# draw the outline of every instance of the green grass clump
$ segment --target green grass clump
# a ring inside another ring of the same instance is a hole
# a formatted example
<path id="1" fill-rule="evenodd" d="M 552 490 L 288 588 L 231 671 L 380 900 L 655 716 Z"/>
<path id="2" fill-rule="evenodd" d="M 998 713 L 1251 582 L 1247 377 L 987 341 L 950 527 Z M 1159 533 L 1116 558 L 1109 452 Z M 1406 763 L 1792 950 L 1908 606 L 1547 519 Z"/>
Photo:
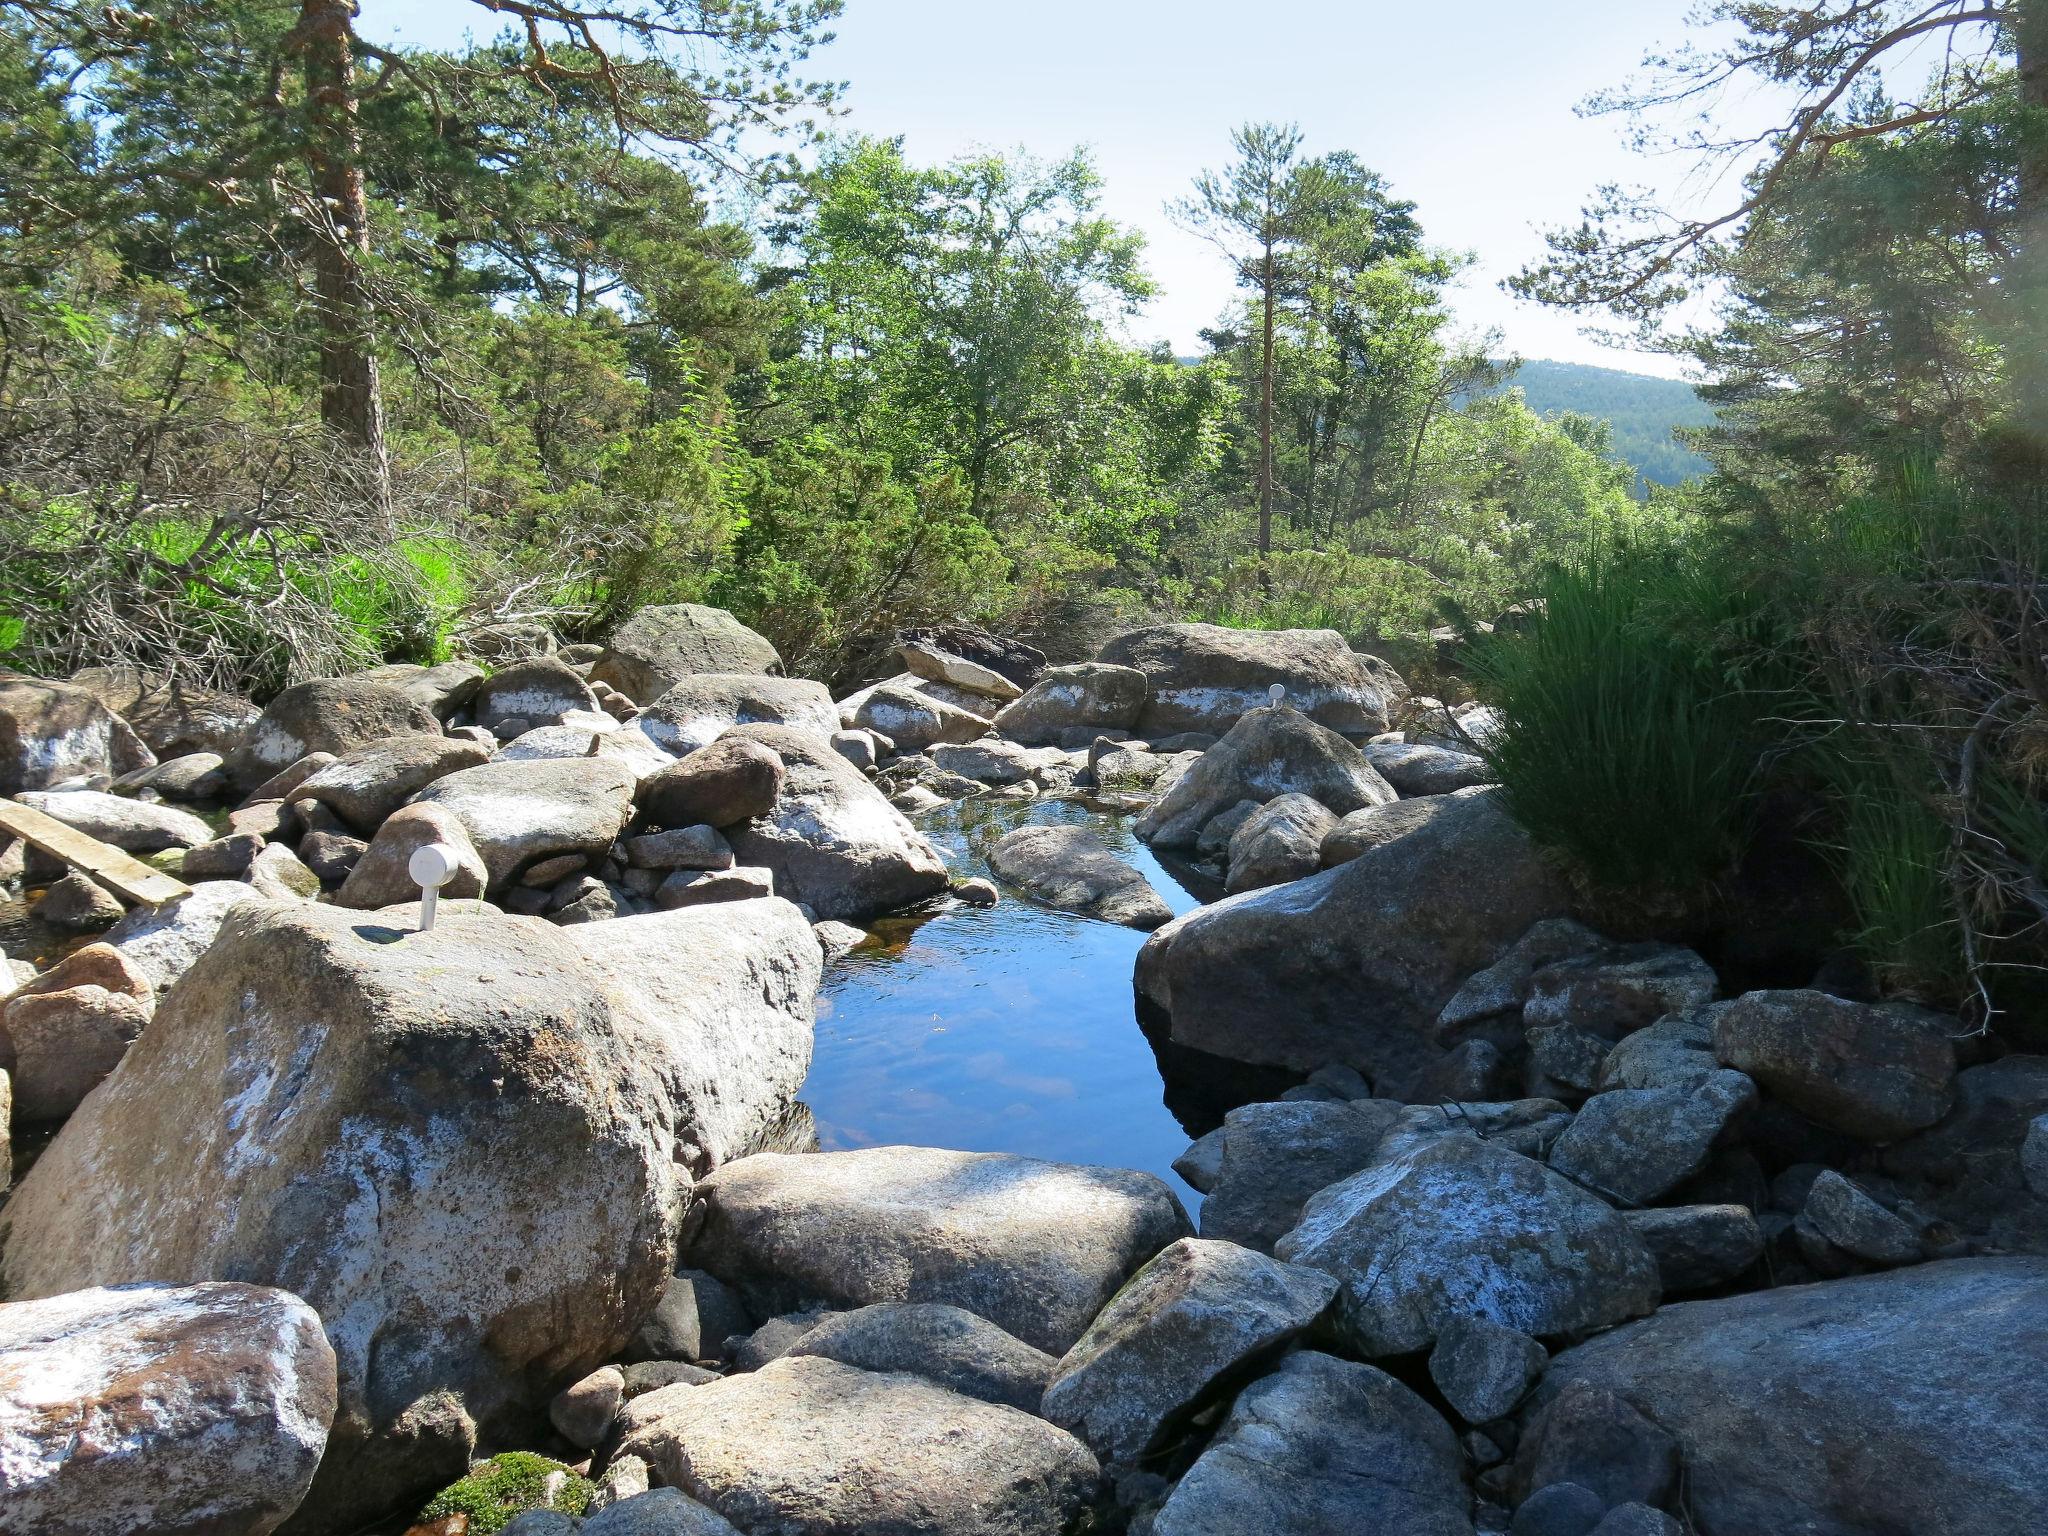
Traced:
<path id="1" fill-rule="evenodd" d="M 591 1483 L 557 1461 L 529 1452 L 506 1452 L 479 1465 L 470 1474 L 441 1492 L 418 1514 L 419 1524 L 459 1513 L 468 1515 L 470 1536 L 486 1536 L 499 1531 L 517 1515 L 546 1507 L 573 1518 L 582 1516 L 594 1491 Z M 552 1502 L 547 1501 L 547 1480 L 557 1473 L 564 1479 Z"/>

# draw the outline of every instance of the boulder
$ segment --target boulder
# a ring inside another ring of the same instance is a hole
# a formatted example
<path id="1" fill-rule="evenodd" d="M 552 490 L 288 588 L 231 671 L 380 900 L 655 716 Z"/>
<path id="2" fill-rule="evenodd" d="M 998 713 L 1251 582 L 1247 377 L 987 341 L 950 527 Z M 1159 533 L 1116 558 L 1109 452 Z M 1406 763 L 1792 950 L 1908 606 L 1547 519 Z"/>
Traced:
<path id="1" fill-rule="evenodd" d="M 510 721 L 522 720 L 528 729 L 558 725 L 572 714 L 597 712 L 598 700 L 582 676 L 555 660 L 541 659 L 518 663 L 502 669 L 480 683 L 474 695 L 475 723 L 496 734 Z"/>
<path id="2" fill-rule="evenodd" d="M 757 1324 L 734 1291 L 713 1277 L 699 1270 L 683 1269 L 671 1278 L 653 1312 L 642 1322 L 629 1343 L 625 1358 L 634 1361 L 691 1361 L 720 1358 L 725 1339 L 751 1333 Z M 637 1395 L 629 1373 L 627 1396 Z"/>
<path id="3" fill-rule="evenodd" d="M 1006 740 L 994 737 L 966 743 L 943 743 L 933 746 L 929 752 L 930 759 L 940 770 L 991 785 L 1007 785 L 1023 782 L 1051 769 L 1062 767 L 1068 762 L 1067 754 L 1056 748 L 1027 748 Z"/>
<path id="4" fill-rule="evenodd" d="M 654 902 L 660 909 L 669 910 L 765 897 L 774 895 L 775 880 L 771 871 L 758 867 L 737 866 L 713 871 L 678 869 L 668 874 L 654 893 Z"/>
<path id="5" fill-rule="evenodd" d="M 897 653 L 904 667 L 914 674 L 1001 702 L 1013 700 L 1021 696 L 1023 689 L 1000 672 L 978 662 L 953 654 L 927 642 L 908 640 L 898 644 Z"/>
<path id="6" fill-rule="evenodd" d="M 808 1066 L 819 952 L 800 913 L 767 900 L 709 915 L 666 914 L 573 928 L 451 911 L 427 934 L 317 904 L 257 905 L 232 913 L 112 1075 L 74 1114 L 0 1213 L 0 1281 L 12 1297 L 47 1297 L 92 1281 L 247 1279 L 291 1289 L 321 1313 L 338 1358 L 341 1408 L 303 1528 L 342 1531 L 464 1473 L 476 1438 L 524 1421 L 554 1387 L 614 1357 L 670 1277 L 675 1214 L 689 1178 L 750 1143 L 784 1109 Z"/>
<path id="7" fill-rule="evenodd" d="M 1358 1103 L 1270 1102 L 1244 1105 L 1225 1116 L 1220 1162 L 1200 1213 L 1202 1235 L 1270 1253 L 1275 1243 L 1298 1222 L 1303 1207 L 1312 1195 L 1367 1167 L 1398 1112 L 1394 1105 L 1367 1099 Z"/>
<path id="8" fill-rule="evenodd" d="M 1379 1369 L 1303 1351 L 1239 1394 L 1211 1443 L 1163 1504 L 1152 1526 L 1153 1536 L 1248 1536 L 1252 1533 L 1396 1533 L 1402 1536 L 1473 1536 L 1462 1454 L 1451 1428 L 1419 1396 Z"/>
<path id="9" fill-rule="evenodd" d="M 781 659 L 773 644 L 723 610 L 691 603 L 641 608 L 620 626 L 589 672 L 591 682 L 601 682 L 639 704 L 649 704 L 687 678 L 700 674 L 761 674 L 781 671 Z"/>
<path id="10" fill-rule="evenodd" d="M 1699 1172 L 1732 1123 L 1758 1101 L 1754 1083 L 1742 1073 L 1723 1070 L 1688 1086 L 1604 1092 L 1591 1097 L 1553 1148 L 1550 1165 L 1576 1182 L 1622 1205 L 1647 1205 Z"/>
<path id="11" fill-rule="evenodd" d="M 577 1536 L 743 1536 L 739 1529 L 704 1505 L 673 1488 L 642 1489 L 632 1495 L 607 1502 L 600 1511 L 593 1497 L 592 1514 L 576 1527 Z M 630 1457 L 641 1469 L 641 1476 L 645 1478 L 645 1463 Z M 508 1528 L 505 1536 L 524 1536 Z"/>
<path id="12" fill-rule="evenodd" d="M 1040 1401 L 1060 1362 L 969 1311 L 943 1303 L 878 1303 L 831 1315 L 807 1331 L 788 1353 L 797 1356 L 816 1355 L 867 1371 L 910 1373 L 965 1396 L 1038 1414 Z"/>
<path id="13" fill-rule="evenodd" d="M 413 664 L 394 664 L 372 668 L 360 675 L 362 680 L 389 685 L 430 710 L 440 720 L 447 722 L 471 706 L 486 675 L 481 667 L 467 661 L 450 661 L 428 666 Z"/>
<path id="14" fill-rule="evenodd" d="M 1451 1317 L 1442 1326 L 1428 1362 L 1429 1375 L 1452 1408 L 1469 1424 L 1484 1424 L 1507 1416 L 1542 1376 L 1549 1353 L 1535 1339 L 1483 1316 Z"/>
<path id="15" fill-rule="evenodd" d="M 336 1363 L 317 1314 L 295 1296 L 252 1284 L 219 1283 L 184 1286 L 144 1284 L 88 1289 L 0 1306 L 0 1524 L 27 1536 L 266 1536 L 298 1508 L 311 1483 L 336 1409 Z"/>
<path id="16" fill-rule="evenodd" d="M 989 733 L 993 724 L 985 715 L 948 703 L 929 692 L 890 682 L 872 688 L 854 713 L 853 726 L 882 734 L 894 742 L 900 753 L 918 753 L 940 743 L 965 743 Z"/>
<path id="17" fill-rule="evenodd" d="M 1702 1204 L 1624 1212 L 1624 1216 L 1655 1260 L 1666 1295 L 1715 1289 L 1745 1273 L 1762 1255 L 1764 1243 L 1756 1218 L 1748 1207 L 1738 1204 Z"/>
<path id="18" fill-rule="evenodd" d="M 171 848 L 191 848 L 212 840 L 215 834 L 206 822 L 194 814 L 167 805 L 144 802 L 102 792 L 81 790 L 60 792 L 26 792 L 15 797 L 22 804 L 112 846 L 131 853 L 144 854 Z"/>
<path id="19" fill-rule="evenodd" d="M 357 860 L 333 900 L 343 908 L 373 911 L 390 905 L 419 899 L 419 887 L 409 872 L 410 858 L 420 847 L 437 843 L 454 851 L 456 873 L 441 889 L 443 899 L 482 897 L 489 874 L 464 825 L 454 812 L 434 803 L 403 806 L 385 820 L 363 854 Z"/>
<path id="20" fill-rule="evenodd" d="M 1760 1086 L 1823 1126 L 1867 1142 L 1891 1142 L 1936 1123 L 1949 1109 L 1954 1097 L 1956 1020 L 1902 1003 L 1865 1004 L 1810 991 L 1753 991 L 1735 999 L 1716 1013 L 1713 1046 L 1721 1064 L 1749 1074 Z"/>
<path id="21" fill-rule="evenodd" d="M 1336 1294 L 1337 1283 L 1321 1272 L 1288 1265 L 1230 1243 L 1183 1237 L 1149 1260 L 1114 1297 L 1060 1362 L 1039 1409 L 1044 1417 L 1083 1438 L 1103 1462 L 1132 1465 L 1166 1445 L 1198 1411 L 1256 1373 L 1320 1320 Z"/>
<path id="22" fill-rule="evenodd" d="M 296 850 L 299 858 L 324 886 L 341 884 L 368 850 L 368 843 L 362 839 L 337 833 L 320 831 L 304 834 Z"/>
<path id="23" fill-rule="evenodd" d="M 710 745 L 735 726 L 747 724 L 780 725 L 827 740 L 840 728 L 837 708 L 824 685 L 807 680 L 753 675 L 706 674 L 687 678 L 663 694 L 636 718 L 636 728 L 659 746 L 674 754 L 689 754 Z"/>
<path id="24" fill-rule="evenodd" d="M 1488 762 L 1476 755 L 1430 745 L 1388 741 L 1369 741 L 1360 750 L 1402 798 L 1436 796 L 1494 782 L 1495 776 Z"/>
<path id="25" fill-rule="evenodd" d="M 818 1356 L 780 1358 L 757 1371 L 698 1386 L 674 1386 L 635 1401 L 639 1426 L 623 1440 L 621 1452 L 645 1459 L 660 1481 L 704 1503 L 745 1531 L 793 1536 L 1062 1536 L 1094 1498 L 1099 1474 L 1094 1458 L 1071 1435 L 1017 1410 L 960 1396 L 915 1376 L 866 1372 Z"/>
<path id="26" fill-rule="evenodd" d="M 1173 911 L 1139 871 L 1114 856 L 1091 828 L 1066 825 L 1028 825 L 1005 834 L 988 852 L 989 864 L 997 876 L 1047 904 L 1109 922 L 1146 931 L 1171 921 Z"/>
<path id="27" fill-rule="evenodd" d="M 730 846 L 714 827 L 706 824 L 686 824 L 655 833 L 645 834 L 627 839 L 625 845 L 629 867 L 657 871 L 688 870 L 714 870 L 732 868 L 735 862 Z M 775 769 L 780 772 L 780 759 L 775 760 Z"/>
<path id="28" fill-rule="evenodd" d="M 654 742 L 634 724 L 623 727 L 596 728 L 588 722 L 588 717 L 578 716 L 574 722 L 529 729 L 492 752 L 493 761 L 532 761 L 548 759 L 596 757 L 616 762 L 643 780 L 676 761 L 675 754 Z"/>
<path id="29" fill-rule="evenodd" d="M 978 626 L 957 622 L 912 627 L 899 632 L 897 641 L 917 643 L 975 663 L 999 674 L 1019 689 L 1027 688 L 1045 671 L 1046 657 L 1043 651 L 1010 637 L 994 635 Z"/>
<path id="30" fill-rule="evenodd" d="M 781 757 L 769 744 L 736 735 L 710 744 L 645 779 L 638 794 L 642 818 L 664 828 L 699 826 L 726 827 L 771 813 L 788 775 Z"/>
<path id="31" fill-rule="evenodd" d="M 1718 977 L 1693 950 L 1662 944 L 1611 945 L 1538 966 L 1530 975 L 1522 1019 L 1528 1027 L 1568 1024 L 1615 1041 L 1664 1017 L 1700 1008 L 1712 1002 L 1719 991 Z"/>
<path id="32" fill-rule="evenodd" d="M 549 1405 L 549 1420 L 558 1433 L 571 1445 L 582 1450 L 594 1449 L 606 1439 L 625 1399 L 624 1373 L 615 1366 L 605 1366 L 574 1382 L 556 1395 Z"/>
<path id="33" fill-rule="evenodd" d="M 262 713 L 250 699 L 131 666 L 84 668 L 71 676 L 70 683 L 91 693 L 127 724 L 154 755 L 165 760 L 191 754 L 209 753 L 225 757 Z"/>
<path id="34" fill-rule="evenodd" d="M 355 749 L 309 776 L 298 786 L 294 798 L 309 798 L 329 807 L 354 830 L 365 837 L 373 836 L 385 819 L 421 789 L 451 773 L 484 764 L 491 754 L 476 743 L 422 735 L 395 737 Z"/>
<path id="35" fill-rule="evenodd" d="M 119 777 L 154 765 L 156 758 L 128 724 L 85 688 L 21 676 L 0 675 L 0 795 L 12 797 L 83 776 Z"/>
<path id="36" fill-rule="evenodd" d="M 1653 1310 L 1660 1295 L 1656 1264 L 1621 1215 L 1536 1161 L 1474 1136 L 1448 1135 L 1384 1160 L 1309 1199 L 1299 1224 L 1275 1245 L 1278 1258 L 1327 1270 L 1343 1283 L 1334 1322 L 1346 1344 L 1368 1358 L 1429 1348 L 1452 1317 L 1480 1316 L 1538 1338 L 1602 1328 Z"/>
<path id="37" fill-rule="evenodd" d="M 1439 796 L 1365 806 L 1342 817 L 1325 836 L 1321 852 L 1322 867 L 1328 869 L 1347 863 L 1377 848 L 1421 830 L 1455 802 L 1452 797 Z"/>
<path id="38" fill-rule="evenodd" d="M 1714 1004 L 1672 1015 L 1625 1037 L 1604 1056 L 1596 1084 L 1598 1091 L 1637 1089 L 1684 1089 L 1706 1081 L 1722 1069 L 1713 1052 L 1713 1020 L 1725 1004 Z"/>
<path id="39" fill-rule="evenodd" d="M 943 857 L 859 772 L 833 751 L 825 737 L 769 724 L 736 727 L 734 738 L 764 745 L 779 757 L 786 774 L 769 810 L 726 833 L 739 863 L 773 871 L 776 893 L 811 908 L 815 919 L 858 921 L 943 893 L 950 881 Z"/>
<path id="40" fill-rule="evenodd" d="M 1339 818 L 1364 806 L 1392 803 L 1395 793 L 1352 744 L 1293 707 L 1284 705 L 1250 710 L 1145 811 L 1135 827 L 1140 837 L 1161 847 L 1192 847 L 1210 819 L 1247 798 L 1263 803 L 1286 793 L 1306 794 Z"/>
<path id="41" fill-rule="evenodd" d="M 432 710 L 394 686 L 353 678 L 316 680 L 289 687 L 275 697 L 229 757 L 226 772 L 245 790 L 280 773 L 311 753 L 326 752 L 338 757 L 383 738 L 404 735 L 441 736 L 441 723 Z"/>
<path id="42" fill-rule="evenodd" d="M 1889 1267 L 1918 1262 L 1926 1255 L 1919 1234 L 1898 1216 L 1878 1203 L 1871 1195 L 1836 1171 L 1824 1171 L 1812 1184 L 1800 1216 L 1801 1226 L 1851 1257 L 1874 1266 Z"/>
<path id="43" fill-rule="evenodd" d="M 1138 958 L 1135 981 L 1141 995 L 1164 1012 L 1173 1042 L 1229 1059 L 1307 1071 L 1335 1061 L 1354 1066 L 1383 1087 L 1420 1074 L 1444 1055 L 1430 1033 L 1440 1011 L 1462 982 L 1541 918 L 1569 910 L 1571 895 L 1491 792 L 1452 798 L 1424 828 L 1331 870 L 1291 884 L 1228 898 L 1177 920 L 1154 934 Z"/>
<path id="44" fill-rule="evenodd" d="M 1020 697 L 1005 705 L 994 717 L 994 729 L 1004 738 L 1029 747 L 1059 746 L 1067 732 L 1079 730 L 1131 730 L 1150 693 L 1146 675 L 1132 668 L 1092 663 L 1050 668 L 1041 674 Z"/>
<path id="45" fill-rule="evenodd" d="M 20 1123 L 49 1123 L 64 1120 L 115 1067 L 149 1021 L 155 1008 L 155 990 L 138 965 L 120 950 L 103 941 L 80 948 L 13 992 L 0 1007 L 0 1066 L 13 1076 L 13 1114 Z"/>
<path id="46" fill-rule="evenodd" d="M 82 872 L 70 871 L 52 882 L 34 908 L 35 918 L 48 927 L 64 933 L 92 933 L 107 930 L 121 921 L 125 910 L 120 900 L 112 893 Z"/>
<path id="47" fill-rule="evenodd" d="M 180 873 L 187 882 L 209 880 L 240 879 L 266 844 L 262 835 L 244 831 L 187 850 L 180 863 Z"/>
<path id="48" fill-rule="evenodd" d="M 564 759 L 526 762 L 493 762 L 459 771 L 430 783 L 411 803 L 438 806 L 460 821 L 487 869 L 489 890 L 503 889 L 529 864 L 567 853 L 596 857 L 607 852 L 630 818 L 636 781 L 631 771 L 605 759 Z"/>
<path id="49" fill-rule="evenodd" d="M 1049 1163 L 1023 1157 L 912 1147 L 881 1147 L 807 1155 L 761 1154 L 732 1163 L 699 1185 L 702 1226 L 688 1246 L 691 1263 L 736 1287 L 757 1313 L 770 1316 L 815 1303 L 847 1308 L 892 1301 L 934 1301 L 964 1307 L 1037 1348 L 1063 1355 L 1137 1266 L 1190 1229 L 1178 1202 L 1156 1177 L 1126 1170 Z"/>
<path id="50" fill-rule="evenodd" d="M 2048 1483 L 2039 1474 L 2039 1449 L 2048 1437 L 2048 1401 L 2038 1387 L 2048 1363 L 2048 1258 L 1963 1260 L 1665 1307 L 1652 1316 L 1557 1355 L 1537 1398 L 1544 1403 L 1580 1382 L 1611 1391 L 1679 1440 L 1684 1466 L 1685 1508 L 1700 1536 L 1750 1536 L 1765 1531 L 1973 1536 L 1984 1531 L 2028 1531 L 2048 1526 Z"/>
<path id="51" fill-rule="evenodd" d="M 1290 882 L 1316 873 L 1320 869 L 1323 840 L 1337 826 L 1337 817 L 1308 794 L 1291 793 L 1278 796 L 1247 817 L 1229 839 L 1226 891 L 1234 893 Z"/>
<path id="52" fill-rule="evenodd" d="M 1525 1497 L 1548 1486 L 1571 1485 L 1591 1491 L 1605 1508 L 1631 1502 L 1661 1505 L 1673 1490 L 1679 1466 L 1679 1447 L 1672 1434 L 1646 1417 L 1622 1395 L 1584 1379 L 1567 1382 L 1559 1392 L 1546 1396 L 1530 1417 L 1520 1438 L 1510 1487 Z"/>
<path id="53" fill-rule="evenodd" d="M 1887 1146 L 1880 1155 L 1881 1167 L 1916 1204 L 1983 1242 L 1990 1251 L 2048 1252 L 2048 1180 L 2030 1179 L 2024 1155 L 2034 1120 L 2048 1110 L 2048 1056 L 2017 1053 L 1961 1070 L 1955 1081 L 1954 1107 L 1936 1125 Z"/>
<path id="54" fill-rule="evenodd" d="M 268 897 L 238 880 L 202 882 L 185 895 L 154 907 L 139 908 L 105 933 L 105 942 L 119 950 L 160 994 L 187 971 L 213 942 L 226 916 L 239 907 L 266 903 Z"/>
<path id="55" fill-rule="evenodd" d="M 905 690 L 914 695 L 975 716 L 985 716 L 995 703 L 987 697 L 906 671 L 871 683 L 838 700 L 836 706 L 840 729 L 860 729 L 859 718 L 867 703 L 880 688 Z M 896 743 L 885 733 L 870 729 L 886 757 L 899 750 Z"/>
<path id="56" fill-rule="evenodd" d="M 1137 630 L 1112 639 L 1097 655 L 1096 661 L 1135 668 L 1148 678 L 1148 698 L 1133 728 L 1145 737 L 1193 731 L 1225 733 L 1246 713 L 1266 705 L 1271 685 L 1284 686 L 1288 705 L 1333 730 L 1363 738 L 1387 730 L 1387 699 L 1378 682 L 1335 630 L 1256 631 L 1201 624 L 1168 624 Z"/>
<path id="57" fill-rule="evenodd" d="M 223 755 L 199 751 L 160 761 L 156 766 L 139 770 L 116 779 L 112 787 L 116 793 L 141 795 L 145 792 L 167 799 L 185 802 L 215 801 L 227 792 Z"/>

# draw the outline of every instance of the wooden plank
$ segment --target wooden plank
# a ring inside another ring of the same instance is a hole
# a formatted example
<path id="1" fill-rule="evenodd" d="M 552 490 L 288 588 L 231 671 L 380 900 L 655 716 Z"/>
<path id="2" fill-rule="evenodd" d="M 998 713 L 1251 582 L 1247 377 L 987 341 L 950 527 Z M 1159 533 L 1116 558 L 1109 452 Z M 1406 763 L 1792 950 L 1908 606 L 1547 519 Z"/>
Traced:
<path id="1" fill-rule="evenodd" d="M 9 799 L 0 799 L 0 828 L 92 876 L 130 903 L 153 906 L 190 893 L 189 885 L 50 816 Z"/>

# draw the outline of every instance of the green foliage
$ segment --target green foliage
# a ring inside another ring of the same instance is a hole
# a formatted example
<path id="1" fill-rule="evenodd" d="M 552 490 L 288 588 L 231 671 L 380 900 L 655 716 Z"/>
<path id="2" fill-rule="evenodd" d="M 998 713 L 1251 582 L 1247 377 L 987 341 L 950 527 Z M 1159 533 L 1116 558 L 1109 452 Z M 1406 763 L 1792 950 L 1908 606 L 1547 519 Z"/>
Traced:
<path id="1" fill-rule="evenodd" d="M 1710 462 L 1677 434 L 1714 426 L 1718 414 L 1691 383 L 1595 366 L 1543 360 L 1516 363 L 1506 385 L 1519 389 L 1529 408 L 1548 418 L 1571 414 L 1605 421 L 1611 428 L 1610 452 L 1636 469 L 1643 483 L 1671 487 L 1710 470 Z"/>
<path id="2" fill-rule="evenodd" d="M 419 1512 L 420 1524 L 456 1514 L 468 1515 L 471 1536 L 489 1536 L 503 1529 L 516 1515 L 539 1509 L 551 1509 L 573 1519 L 580 1517 L 588 1506 L 595 1485 L 560 1463 L 530 1452 L 506 1452 L 492 1458 L 437 1495 Z M 558 1475 L 563 1482 L 552 1500 L 547 1497 L 547 1482 Z"/>

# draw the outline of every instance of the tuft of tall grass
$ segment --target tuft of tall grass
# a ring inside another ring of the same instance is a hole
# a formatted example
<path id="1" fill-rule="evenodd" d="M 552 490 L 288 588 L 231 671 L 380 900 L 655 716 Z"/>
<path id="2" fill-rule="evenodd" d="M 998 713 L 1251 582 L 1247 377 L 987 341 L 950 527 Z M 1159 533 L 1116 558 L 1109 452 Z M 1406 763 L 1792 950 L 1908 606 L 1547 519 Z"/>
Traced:
<path id="1" fill-rule="evenodd" d="M 1638 542 L 1595 547 L 1575 564 L 1552 571 L 1539 587 L 1543 619 L 1523 630 L 1479 638 L 1470 665 L 1483 695 L 1499 710 L 1504 727 L 1486 749 L 1513 814 L 1538 842 L 1560 851 L 1594 883 L 1612 889 L 1694 896 L 1733 870 L 1753 827 L 1762 767 L 1785 742 L 1786 680 L 1758 661 L 1757 632 L 1770 618 L 1739 569 L 1695 544 Z"/>

